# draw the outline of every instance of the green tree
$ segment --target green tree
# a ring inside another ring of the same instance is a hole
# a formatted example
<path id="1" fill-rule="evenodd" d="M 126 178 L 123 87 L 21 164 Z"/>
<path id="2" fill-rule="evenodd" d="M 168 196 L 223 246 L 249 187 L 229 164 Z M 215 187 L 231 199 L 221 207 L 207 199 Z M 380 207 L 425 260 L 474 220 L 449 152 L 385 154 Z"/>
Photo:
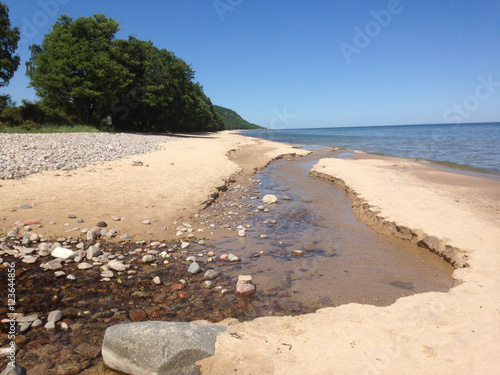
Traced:
<path id="1" fill-rule="evenodd" d="M 12 78 L 20 63 L 20 59 L 19 55 L 15 55 L 20 37 L 20 32 L 18 27 L 11 28 L 9 16 L 9 8 L 2 2 L 0 2 L 0 87 L 7 86 L 11 78 Z"/>
<path id="2" fill-rule="evenodd" d="M 75 20 L 65 15 L 61 16 L 52 29 L 45 37 L 41 45 L 30 45 L 32 56 L 26 64 L 27 68 L 27 75 L 30 79 L 30 85 L 35 88 L 37 94 L 47 106 L 54 108 L 62 108 L 65 113 L 74 113 L 78 121 L 84 124 L 97 124 L 110 113 L 111 104 L 116 93 L 124 89 L 132 78 L 127 69 L 114 59 L 115 51 L 114 37 L 119 28 L 118 22 L 99 14 L 92 17 L 82 17 Z"/>
<path id="3" fill-rule="evenodd" d="M 158 132 L 173 131 L 171 132 L 213 131 L 225 129 L 221 117 L 216 114 L 210 99 L 205 95 L 201 86 L 193 81 L 194 77 L 194 72 L 188 64 L 173 53 L 164 49 L 159 49 L 150 42 L 143 41 L 130 36 L 129 39 L 116 41 L 119 52 L 117 57 L 133 76 L 134 80 L 119 96 L 113 104 L 113 111 L 115 115 L 114 124 L 124 128 Z"/>

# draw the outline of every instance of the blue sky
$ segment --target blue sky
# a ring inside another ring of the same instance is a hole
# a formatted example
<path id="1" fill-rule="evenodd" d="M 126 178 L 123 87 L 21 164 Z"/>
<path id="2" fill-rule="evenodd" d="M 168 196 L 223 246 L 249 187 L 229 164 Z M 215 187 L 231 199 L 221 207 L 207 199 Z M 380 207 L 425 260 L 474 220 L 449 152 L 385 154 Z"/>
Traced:
<path id="1" fill-rule="evenodd" d="M 24 64 L 29 58 L 28 45 L 40 43 L 60 15 L 66 14 L 74 18 L 102 13 L 119 21 L 122 29 L 116 37 L 125 38 L 132 34 L 141 39 L 150 40 L 159 48 L 166 48 L 191 64 L 196 73 L 196 77 L 214 103 L 233 109 L 249 121 L 266 127 L 288 128 L 500 121 L 500 2 L 496 0 L 412 0 L 366 1 L 356 0 L 182 0 L 150 1 L 4 0 L 10 9 L 11 24 L 21 28 L 23 39 L 18 50 L 23 62 L 8 87 L 0 89 L 0 93 L 9 93 L 19 104 L 22 99 L 36 100 L 34 90 L 28 87 Z"/>

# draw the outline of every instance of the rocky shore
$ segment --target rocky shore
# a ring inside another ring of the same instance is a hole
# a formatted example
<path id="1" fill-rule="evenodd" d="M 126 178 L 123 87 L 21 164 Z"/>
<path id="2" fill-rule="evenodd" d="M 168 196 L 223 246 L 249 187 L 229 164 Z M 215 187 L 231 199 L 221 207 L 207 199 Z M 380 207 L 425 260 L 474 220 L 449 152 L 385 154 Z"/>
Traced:
<path id="1" fill-rule="evenodd" d="M 0 180 L 24 178 L 29 175 L 46 171 L 68 171 L 87 166 L 114 160 L 131 155 L 140 155 L 159 150 L 164 143 L 173 141 L 177 138 L 163 135 L 151 135 L 116 133 L 54 133 L 52 134 L 1 134 L 0 139 Z"/>

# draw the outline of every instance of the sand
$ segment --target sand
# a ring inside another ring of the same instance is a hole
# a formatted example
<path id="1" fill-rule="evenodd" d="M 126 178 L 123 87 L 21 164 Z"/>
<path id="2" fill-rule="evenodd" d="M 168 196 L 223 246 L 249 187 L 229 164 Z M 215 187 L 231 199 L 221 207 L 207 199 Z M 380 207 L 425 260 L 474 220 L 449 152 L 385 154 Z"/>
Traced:
<path id="1" fill-rule="evenodd" d="M 500 204 L 500 183 L 468 176 L 458 175 L 403 159 L 368 156 L 358 160 L 322 159 L 313 169 L 312 173 L 343 186 L 353 200 L 353 208 L 360 219 L 375 227 L 426 245 L 435 251 L 448 257 L 457 267 L 453 275 L 457 285 L 447 293 L 425 293 L 399 299 L 392 306 L 382 307 L 354 304 L 320 310 L 316 313 L 296 317 L 262 318 L 247 323 L 227 322 L 231 329 L 217 338 L 216 355 L 199 362 L 202 374 L 454 374 L 498 374 L 500 366 Z"/>
<path id="2" fill-rule="evenodd" d="M 344 186 L 353 201 L 353 209 L 360 219 L 380 230 L 420 243 L 447 257 L 457 268 L 453 274 L 457 285 L 447 293 L 425 293 L 402 298 L 390 306 L 383 307 L 355 304 L 323 309 L 311 314 L 293 317 L 269 317 L 243 323 L 232 320 L 222 322 L 231 328 L 217 338 L 216 355 L 198 363 L 202 374 L 487 374 L 498 374 L 500 364 L 500 183 L 467 176 L 460 176 L 404 159 L 364 156 L 357 160 L 322 159 L 313 169 L 317 175 Z M 119 234 L 128 233 L 135 239 L 158 240 L 174 238 L 176 220 L 187 220 L 204 206 L 209 198 L 235 174 L 261 168 L 280 155 L 304 152 L 286 145 L 244 137 L 230 132 L 216 134 L 184 136 L 157 152 L 110 162 L 65 173 L 47 172 L 20 180 L 2 181 L 0 205 L 0 227 L 8 231 L 16 220 L 41 220 L 43 227 L 35 231 L 46 236 L 64 236 L 64 231 L 75 226 L 92 226 L 102 219 L 117 229 Z M 150 166 L 132 167 L 128 161 L 137 159 Z M 78 224 L 67 215 L 72 214 L 86 221 Z M 110 222 L 112 214 L 124 218 L 121 222 Z M 29 210 L 19 210 L 21 204 L 34 206 Z M 152 220 L 152 225 L 141 224 L 144 219 Z M 56 225 L 47 224 L 54 219 Z"/>
<path id="3" fill-rule="evenodd" d="M 236 135 L 230 131 L 205 135 L 182 135 L 175 141 L 169 140 L 162 150 L 144 155 L 134 156 L 66 172 L 44 172 L 19 180 L 1 180 L 0 195 L 0 216 L 5 218 L 0 224 L 4 232 L 9 231 L 16 220 L 39 220 L 43 228 L 34 228 L 34 232 L 52 238 L 72 236 L 76 238 L 83 236 L 79 231 L 65 232 L 76 227 L 81 229 L 94 227 L 99 221 L 105 221 L 108 225 L 107 229 L 114 227 L 118 232 L 116 239 L 127 232 L 134 240 L 169 240 L 175 238 L 176 219 L 180 223 L 189 219 L 205 206 L 219 187 L 224 186 L 231 177 L 243 170 L 252 172 L 252 168 L 262 168 L 273 159 L 285 154 L 305 154 L 304 150 L 298 150 L 286 145 L 253 139 Z M 130 166 L 131 160 L 141 160 L 144 166 Z M 24 203 L 33 207 L 28 210 L 18 208 Z M 111 216 L 121 217 L 121 221 L 111 221 Z M 242 150 L 241 155 L 235 156 L 235 150 Z M 76 219 L 67 219 L 70 214 L 75 215 Z M 151 225 L 142 224 L 144 220 L 149 220 Z M 83 223 L 75 222 L 79 218 L 85 219 Z M 249 160 L 247 153 L 255 155 Z"/>

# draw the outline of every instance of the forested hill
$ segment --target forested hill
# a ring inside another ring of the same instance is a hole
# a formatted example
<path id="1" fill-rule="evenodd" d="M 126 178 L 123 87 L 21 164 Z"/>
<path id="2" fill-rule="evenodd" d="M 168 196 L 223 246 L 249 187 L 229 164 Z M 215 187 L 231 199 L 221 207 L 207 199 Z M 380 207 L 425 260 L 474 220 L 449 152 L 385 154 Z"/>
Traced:
<path id="1" fill-rule="evenodd" d="M 226 129 L 230 130 L 239 129 L 264 129 L 263 127 L 250 123 L 244 119 L 234 111 L 230 109 L 220 106 L 214 105 L 215 112 L 219 114 L 222 118 L 225 124 Z"/>

